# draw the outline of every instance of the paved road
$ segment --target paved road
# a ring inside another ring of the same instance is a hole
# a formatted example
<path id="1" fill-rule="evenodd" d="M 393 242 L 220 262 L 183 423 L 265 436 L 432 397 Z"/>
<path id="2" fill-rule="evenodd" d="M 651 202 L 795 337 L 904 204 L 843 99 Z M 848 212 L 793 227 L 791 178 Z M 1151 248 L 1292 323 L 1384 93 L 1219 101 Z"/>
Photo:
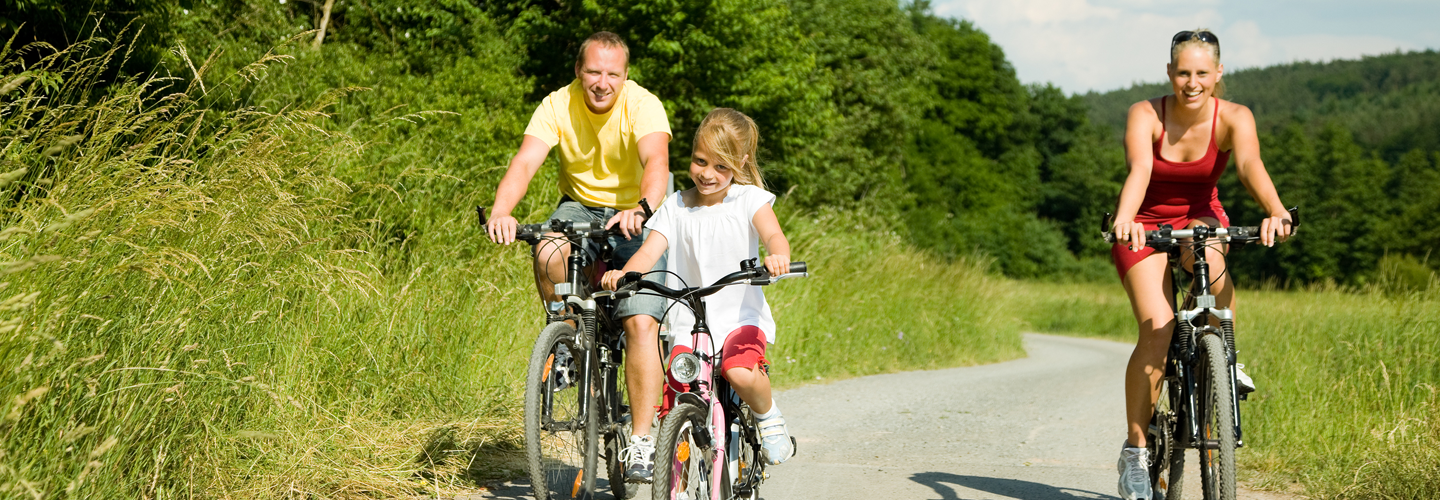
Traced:
<path id="1" fill-rule="evenodd" d="M 799 455 L 787 463 L 770 469 L 771 477 L 760 490 L 765 500 L 818 499 L 1060 500 L 1116 498 L 1116 461 L 1123 436 L 1122 370 L 1133 346 L 1107 341 L 1029 334 L 1024 337 L 1028 358 L 993 365 L 879 375 L 793 389 L 776 395 L 799 445 Z M 523 486 L 503 485 L 482 498 L 525 498 Z M 1192 469 L 1189 485 L 1199 485 Z M 649 498 L 648 488 L 637 498 Z"/>

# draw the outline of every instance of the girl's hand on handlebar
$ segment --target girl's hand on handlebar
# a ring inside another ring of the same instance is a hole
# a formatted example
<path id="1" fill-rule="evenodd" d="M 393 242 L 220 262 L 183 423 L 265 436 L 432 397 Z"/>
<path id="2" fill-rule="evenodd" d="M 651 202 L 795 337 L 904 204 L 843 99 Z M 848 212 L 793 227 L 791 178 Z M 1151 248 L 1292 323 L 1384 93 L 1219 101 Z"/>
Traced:
<path id="1" fill-rule="evenodd" d="M 626 273 L 622 270 L 610 270 L 605 273 L 601 279 L 601 285 L 604 290 L 615 291 L 618 287 L 618 282 Z"/>
<path id="2" fill-rule="evenodd" d="M 1260 235 L 1261 243 L 1268 247 L 1273 247 L 1274 243 L 1286 241 L 1292 233 L 1292 224 L 1290 215 L 1287 212 L 1280 215 L 1273 215 L 1261 221 L 1260 228 Z"/>
<path id="3" fill-rule="evenodd" d="M 789 265 L 791 261 L 788 255 L 769 255 L 765 257 L 764 265 L 771 276 L 780 276 L 789 272 Z"/>
<path id="4" fill-rule="evenodd" d="M 1144 224 L 1132 221 L 1130 222 L 1118 222 L 1113 226 L 1116 244 L 1126 243 L 1132 252 L 1137 252 L 1146 246 Z"/>
<path id="5" fill-rule="evenodd" d="M 486 231 L 489 237 L 494 243 L 507 245 L 515 241 L 517 231 L 518 223 L 514 217 L 508 215 L 492 216 L 487 222 L 486 227 Z"/>

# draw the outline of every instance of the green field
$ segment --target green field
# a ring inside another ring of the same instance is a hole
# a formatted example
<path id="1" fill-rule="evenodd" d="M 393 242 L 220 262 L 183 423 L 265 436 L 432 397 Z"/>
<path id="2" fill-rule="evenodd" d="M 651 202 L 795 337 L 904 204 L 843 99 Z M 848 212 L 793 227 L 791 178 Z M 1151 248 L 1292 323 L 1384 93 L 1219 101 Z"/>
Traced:
<path id="1" fill-rule="evenodd" d="M 1315 288 L 1295 291 L 1239 290 L 1237 309 L 1237 342 L 1240 360 L 1258 384 L 1258 390 L 1243 406 L 1247 446 L 1238 456 L 1252 486 L 1283 491 L 1295 489 L 1315 498 L 1427 499 L 1440 497 L 1440 330 L 1440 288 L 1432 279 L 1429 292 L 1389 293 L 1376 289 L 1361 291 Z M 1016 306 L 1031 330 L 1134 342 L 1135 324 L 1123 289 L 1115 283 L 1068 285 L 1017 282 Z"/>

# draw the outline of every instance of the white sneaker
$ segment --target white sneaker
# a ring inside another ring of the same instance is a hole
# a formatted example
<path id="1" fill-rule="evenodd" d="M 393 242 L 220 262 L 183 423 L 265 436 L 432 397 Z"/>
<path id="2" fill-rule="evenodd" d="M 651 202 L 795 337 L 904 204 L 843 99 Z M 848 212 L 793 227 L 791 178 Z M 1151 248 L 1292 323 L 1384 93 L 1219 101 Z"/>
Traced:
<path id="1" fill-rule="evenodd" d="M 632 435 L 628 446 L 621 452 L 626 466 L 626 483 L 652 483 L 654 464 L 655 442 L 653 438 L 648 435 L 642 437 Z"/>
<path id="2" fill-rule="evenodd" d="M 1253 380 L 1243 370 L 1245 365 L 1236 363 L 1236 393 L 1242 395 L 1256 391 L 1256 387 Z"/>
<path id="3" fill-rule="evenodd" d="M 759 420 L 757 425 L 762 440 L 761 444 L 765 457 L 770 465 L 779 465 L 795 455 L 795 444 L 789 433 L 783 417 L 776 412 L 776 416 Z"/>
<path id="4" fill-rule="evenodd" d="M 1147 448 L 1131 448 L 1127 442 L 1122 447 L 1122 452 L 1117 465 L 1117 469 L 1120 475 L 1118 484 L 1119 494 L 1122 500 L 1152 500 L 1152 490 L 1149 478 L 1149 471 L 1150 459 Z"/>

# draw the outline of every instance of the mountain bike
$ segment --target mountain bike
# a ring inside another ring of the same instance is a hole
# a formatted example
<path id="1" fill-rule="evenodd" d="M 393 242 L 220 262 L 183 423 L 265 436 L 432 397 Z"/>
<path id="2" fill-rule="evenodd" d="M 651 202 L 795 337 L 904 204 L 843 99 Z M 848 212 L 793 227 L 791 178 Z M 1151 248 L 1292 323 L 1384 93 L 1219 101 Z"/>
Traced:
<path id="1" fill-rule="evenodd" d="M 1161 224 L 1157 230 L 1145 231 L 1145 244 L 1168 254 L 1172 274 L 1169 296 L 1175 319 L 1159 396 L 1147 432 L 1147 446 L 1151 459 L 1149 473 L 1154 499 L 1181 500 L 1185 448 L 1198 449 L 1203 497 L 1208 500 L 1234 500 L 1236 496 L 1235 450 L 1244 444 L 1238 401 L 1246 399 L 1247 395 L 1236 391 L 1236 351 L 1232 309 L 1218 306 L 1210 288 L 1219 278 L 1211 279 L 1204 249 L 1216 243 L 1243 244 L 1260 240 L 1260 229 L 1254 226 L 1211 227 L 1203 226 L 1179 230 Z M 1100 229 L 1106 241 L 1114 244 L 1115 238 L 1110 229 L 1110 214 L 1106 214 Z M 1293 229 L 1301 225 L 1297 207 L 1289 210 Z M 1181 264 L 1185 251 L 1193 257 L 1192 269 L 1187 272 Z M 1189 290 L 1181 297 L 1177 283 L 1190 282 Z"/>
<path id="2" fill-rule="evenodd" d="M 711 353 L 712 345 L 703 298 L 731 285 L 768 285 L 785 278 L 808 276 L 805 262 L 792 262 L 787 274 L 772 277 L 764 266 L 752 259 L 741 262 L 741 270 L 726 276 L 707 286 L 672 289 L 650 281 L 639 281 L 640 273 L 627 273 L 615 293 L 621 296 L 647 290 L 687 306 L 694 312 L 693 350 L 679 349 L 673 357 L 668 371 L 674 380 L 690 388 L 672 387 L 677 393 L 674 406 L 662 421 L 656 451 L 652 498 L 656 500 L 700 500 L 759 499 L 759 486 L 767 476 L 758 425 L 754 413 L 714 369 L 724 357 L 722 352 Z"/>
<path id="3" fill-rule="evenodd" d="M 528 470 L 536 500 L 563 498 L 590 499 L 595 493 L 599 465 L 605 466 L 611 492 L 618 500 L 634 497 L 636 488 L 625 481 L 625 463 L 620 457 L 630 434 L 630 413 L 619 386 L 619 374 L 623 368 L 624 332 L 620 319 L 613 317 L 618 300 L 610 292 L 601 290 L 593 280 L 604 273 L 603 265 L 612 258 L 608 237 L 622 234 L 618 228 L 606 230 L 604 221 L 590 222 L 553 219 L 547 223 L 518 225 L 516 239 L 536 247 L 548 241 L 570 245 L 566 279 L 555 284 L 555 294 L 562 299 L 558 308 L 547 311 L 547 324 L 537 338 L 530 354 L 525 390 L 524 423 Z M 482 227 L 487 223 L 482 206 L 476 208 Z M 647 202 L 640 201 L 647 218 L 653 215 Z"/>

